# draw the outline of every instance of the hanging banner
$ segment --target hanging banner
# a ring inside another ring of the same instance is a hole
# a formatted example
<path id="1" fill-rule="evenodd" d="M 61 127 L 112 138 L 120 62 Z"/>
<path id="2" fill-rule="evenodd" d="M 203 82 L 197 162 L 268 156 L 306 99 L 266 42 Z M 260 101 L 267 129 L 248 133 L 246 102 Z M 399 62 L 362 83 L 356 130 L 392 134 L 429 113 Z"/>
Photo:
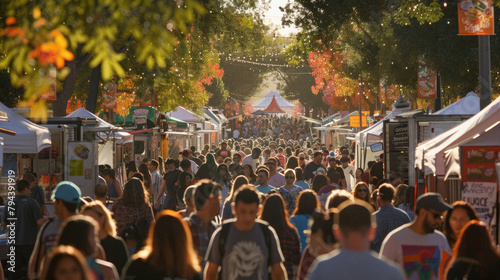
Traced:
<path id="1" fill-rule="evenodd" d="M 360 116 L 358 115 L 351 115 L 350 118 L 350 126 L 353 127 L 359 127 L 360 125 Z M 362 127 L 367 127 L 367 117 L 366 115 L 362 115 L 361 117 L 362 123 Z"/>
<path id="2" fill-rule="evenodd" d="M 422 61 L 419 62 L 418 81 L 418 99 L 437 99 L 437 76 L 435 71 L 431 69 L 424 65 Z"/>
<path id="3" fill-rule="evenodd" d="M 112 81 L 103 86 L 103 92 L 102 90 L 103 96 L 103 107 L 106 109 L 115 109 L 116 107 L 117 102 L 116 95 L 116 84 Z"/>
<path id="4" fill-rule="evenodd" d="M 50 82 L 50 88 L 45 92 L 44 92 L 40 95 L 40 99 L 42 100 L 53 101 L 57 100 L 57 91 L 56 74 L 57 72 L 55 68 L 51 68 L 47 77 L 47 78 Z"/>
<path id="5" fill-rule="evenodd" d="M 497 182 L 465 182 L 462 186 L 462 200 L 467 202 L 471 204 L 476 211 L 480 219 L 483 221 L 489 226 L 493 223 L 492 218 L 494 215 L 497 196 Z"/>
<path id="6" fill-rule="evenodd" d="M 459 30 L 459 35 L 494 35 L 494 12 L 492 0 L 463 0 L 459 2 L 458 8 Z"/>
<path id="7" fill-rule="evenodd" d="M 497 175 L 495 171 L 495 162 L 499 159 L 500 155 L 500 147 L 496 146 L 464 146 L 462 156 L 463 160 L 462 171 L 462 181 L 465 182 L 471 181 L 478 182 L 496 182 L 497 178 Z"/>
<path id="8" fill-rule="evenodd" d="M 387 82 L 386 81 L 383 77 L 379 82 L 379 94 L 385 97 L 386 100 L 397 100 L 398 96 L 398 90 L 397 85 L 386 85 Z"/>

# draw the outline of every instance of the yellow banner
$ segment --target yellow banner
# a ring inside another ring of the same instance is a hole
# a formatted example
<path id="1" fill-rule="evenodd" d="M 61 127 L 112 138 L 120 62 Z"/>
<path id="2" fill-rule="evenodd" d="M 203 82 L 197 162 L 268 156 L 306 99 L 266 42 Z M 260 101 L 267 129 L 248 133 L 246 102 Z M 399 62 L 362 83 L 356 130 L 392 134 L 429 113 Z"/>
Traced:
<path id="1" fill-rule="evenodd" d="M 358 115 L 354 115 L 350 116 L 350 126 L 353 127 L 359 127 L 360 125 L 360 116 Z M 362 127 L 367 127 L 367 117 L 366 115 L 362 115 Z"/>

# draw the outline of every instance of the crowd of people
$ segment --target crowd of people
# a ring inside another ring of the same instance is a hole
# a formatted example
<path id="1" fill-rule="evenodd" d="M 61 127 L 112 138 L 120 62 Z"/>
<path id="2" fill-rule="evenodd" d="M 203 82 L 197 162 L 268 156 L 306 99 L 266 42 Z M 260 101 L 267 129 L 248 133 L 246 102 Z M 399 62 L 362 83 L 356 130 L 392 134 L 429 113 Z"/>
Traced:
<path id="1" fill-rule="evenodd" d="M 8 223 L 11 218 L 17 218 L 15 272 L 7 271 L 8 279 L 163 279 L 455 279 L 500 279 L 500 257 L 489 230 L 468 202 L 458 201 L 449 206 L 438 193 L 425 193 L 415 198 L 415 188 L 405 185 L 400 174 L 392 173 L 389 179 L 383 179 L 383 162 L 369 162 L 367 171 L 354 167 L 354 158 L 347 147 L 335 148 L 299 137 L 286 137 L 280 128 L 275 135 L 246 135 L 222 142 L 219 146 L 185 149 L 176 158 L 145 160 L 138 166 L 134 161 L 126 165 L 127 178 L 122 187 L 110 166 L 99 166 L 100 183 L 95 185 L 95 197 L 82 197 L 79 187 L 68 181 L 59 182 L 53 194 L 55 218 L 47 218 L 46 209 L 32 196 L 37 184 L 29 175 L 17 182 L 16 212 L 4 212 L 3 222 Z M 276 125 L 282 119 L 274 119 L 260 127 Z M 301 132 L 289 131 L 300 137 Z"/>

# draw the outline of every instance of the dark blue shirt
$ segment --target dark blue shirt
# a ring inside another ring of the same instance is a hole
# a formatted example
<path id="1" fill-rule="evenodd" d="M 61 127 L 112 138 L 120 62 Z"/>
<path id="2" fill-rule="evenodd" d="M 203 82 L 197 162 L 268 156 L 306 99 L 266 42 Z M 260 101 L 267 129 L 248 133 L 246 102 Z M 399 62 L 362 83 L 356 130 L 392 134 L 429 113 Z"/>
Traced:
<path id="1" fill-rule="evenodd" d="M 379 210 L 373 213 L 376 219 L 377 227 L 376 236 L 372 244 L 371 249 L 379 253 L 382 243 L 386 236 L 393 230 L 401 226 L 402 225 L 410 222 L 410 218 L 403 210 L 396 208 L 391 204 L 391 205 L 382 206 Z"/>

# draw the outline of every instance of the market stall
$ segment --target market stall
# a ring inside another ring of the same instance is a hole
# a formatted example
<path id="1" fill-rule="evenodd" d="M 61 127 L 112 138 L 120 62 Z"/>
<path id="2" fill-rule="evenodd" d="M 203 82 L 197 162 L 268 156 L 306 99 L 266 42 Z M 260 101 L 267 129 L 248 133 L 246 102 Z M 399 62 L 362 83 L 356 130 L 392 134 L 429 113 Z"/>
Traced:
<path id="1" fill-rule="evenodd" d="M 39 166 L 38 161 L 38 153 L 47 148 L 50 148 L 52 143 L 49 130 L 30 121 L 14 112 L 0 102 L 0 128 L 15 132 L 15 135 L 2 133 L 3 142 L 2 165 L 2 176 L 0 186 L 0 193 L 3 197 L 7 189 L 7 175 L 14 170 L 16 179 L 26 172 L 37 171 L 33 169 L 34 165 Z"/>

